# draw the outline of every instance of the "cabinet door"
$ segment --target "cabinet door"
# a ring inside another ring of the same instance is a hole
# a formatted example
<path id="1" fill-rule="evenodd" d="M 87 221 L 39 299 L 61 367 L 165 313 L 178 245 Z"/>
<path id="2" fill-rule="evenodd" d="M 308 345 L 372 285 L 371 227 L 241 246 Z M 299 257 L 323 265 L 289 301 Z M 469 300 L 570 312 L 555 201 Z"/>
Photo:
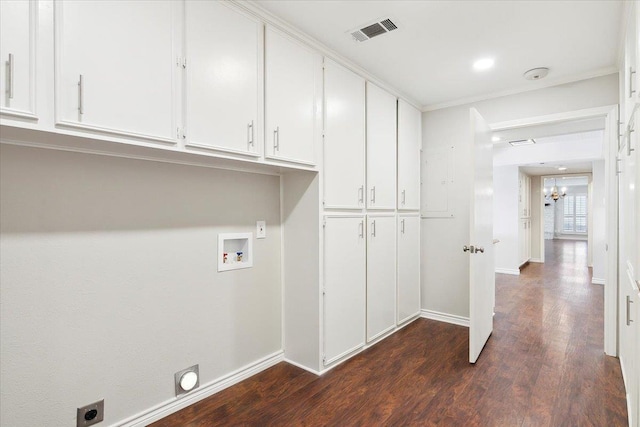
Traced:
<path id="1" fill-rule="evenodd" d="M 269 27 L 265 30 L 265 114 L 266 118 L 265 137 L 265 153 L 267 157 L 306 164 L 315 164 L 315 141 L 317 136 L 316 117 L 322 90 L 322 58 L 318 53 Z"/>
<path id="2" fill-rule="evenodd" d="M 178 68 L 173 48 L 174 38 L 174 2 L 164 1 L 60 1 L 55 3 L 56 11 L 56 117 L 58 124 L 175 143 L 176 135 L 176 119 L 175 108 L 177 98 L 174 94 L 174 74 Z"/>
<path id="3" fill-rule="evenodd" d="M 396 98 L 373 84 L 367 83 L 367 123 L 366 127 L 367 131 L 367 186 L 368 190 L 367 199 L 367 208 L 372 209 L 395 209 L 396 199 Z"/>
<path id="4" fill-rule="evenodd" d="M 630 425 L 638 425 L 639 408 L 637 404 L 639 391 L 640 360 L 638 360 L 638 351 L 640 351 L 639 334 L 638 324 L 640 321 L 637 316 L 638 312 L 637 308 L 639 303 L 638 290 L 628 282 L 627 277 L 621 277 L 621 281 L 620 322 L 620 362 L 626 390 L 629 413 Z"/>
<path id="5" fill-rule="evenodd" d="M 0 69 L 0 95 L 2 96 L 0 104 L 0 112 L 5 114 L 21 116 L 29 118 L 35 118 L 35 61 L 36 17 L 37 3 L 33 1 L 4 1 L 0 2 L 0 61 L 3 65 Z"/>
<path id="6" fill-rule="evenodd" d="M 395 216 L 368 216 L 367 270 L 367 341 L 372 341 L 389 331 L 395 326 L 396 318 L 395 314 L 396 300 L 396 270 L 395 266 L 396 252 L 396 221 Z"/>
<path id="7" fill-rule="evenodd" d="M 364 345 L 365 341 L 366 245 L 364 237 L 366 226 L 364 216 L 357 217 L 325 217 L 324 239 L 324 364 L 328 365 Z"/>
<path id="8" fill-rule="evenodd" d="M 196 1 L 190 0 L 185 3 L 186 71 L 186 126 L 187 146 L 214 149 L 258 156 L 258 131 L 261 127 L 258 108 L 260 91 L 261 61 L 262 24 L 219 1 Z"/>
<path id="9" fill-rule="evenodd" d="M 324 208 L 338 208 L 355 209 L 364 207 L 365 151 L 365 81 L 361 77 L 327 59 L 325 65 L 325 129 L 324 152 Z"/>
<path id="10" fill-rule="evenodd" d="M 420 206 L 420 171 L 421 129 L 421 112 L 403 100 L 398 100 L 398 174 L 397 203 L 398 209 L 407 210 L 419 210 Z"/>
<path id="11" fill-rule="evenodd" d="M 398 224 L 398 257 L 397 261 L 398 275 L 398 324 L 402 323 L 420 313 L 420 216 L 400 216 Z"/>

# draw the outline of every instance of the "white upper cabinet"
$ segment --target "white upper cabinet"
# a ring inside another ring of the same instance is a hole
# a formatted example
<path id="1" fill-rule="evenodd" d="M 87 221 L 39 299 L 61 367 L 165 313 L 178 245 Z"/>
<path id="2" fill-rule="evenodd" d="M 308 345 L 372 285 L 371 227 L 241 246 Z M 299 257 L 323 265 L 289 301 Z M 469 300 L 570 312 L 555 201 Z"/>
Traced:
<path id="1" fill-rule="evenodd" d="M 420 217 L 417 215 L 409 216 L 401 215 L 398 219 L 398 252 L 397 256 L 398 282 L 398 325 L 419 314 L 420 310 Z"/>
<path id="2" fill-rule="evenodd" d="M 263 25 L 258 21 L 249 17 L 219 1 L 196 1 L 190 0 L 185 2 L 186 92 L 186 146 L 219 150 L 258 156 L 260 152 L 261 123 L 259 110 L 262 72 L 261 50 Z"/>
<path id="3" fill-rule="evenodd" d="M 323 330 L 324 336 L 324 366 L 328 365 L 359 348 L 365 344 L 366 255 L 365 224 L 364 216 L 356 217 L 326 217 L 324 231 L 324 326 Z"/>
<path id="4" fill-rule="evenodd" d="M 367 291 L 366 295 L 367 303 L 367 342 L 373 341 L 394 328 L 396 324 L 396 262 L 396 215 L 375 216 L 368 216 L 367 232 L 368 236 L 367 247 Z"/>
<path id="5" fill-rule="evenodd" d="M 365 82 L 363 78 L 329 60 L 325 60 L 325 76 L 324 80 L 325 90 L 325 128 L 324 151 L 324 208 L 333 208 L 356 209 L 364 207 L 365 190 L 364 186 L 365 174 Z"/>
<path id="6" fill-rule="evenodd" d="M 178 67 L 174 49 L 175 37 L 174 23 L 176 2 L 168 1 L 59 1 L 55 3 L 56 54 L 56 124 L 167 142 L 176 142 L 176 111 L 178 98 L 175 94 L 175 74 Z"/>
<path id="7" fill-rule="evenodd" d="M 0 5 L 0 61 L 3 65 L 0 69 L 0 113 L 35 119 L 35 60 L 37 13 L 37 2 L 21 0 L 17 1 L 9 1 L 1 0 Z"/>
<path id="8" fill-rule="evenodd" d="M 317 116 L 320 112 L 322 93 L 322 58 L 319 53 L 268 26 L 265 33 L 265 157 L 310 165 L 315 164 L 315 148 L 319 130 Z"/>
<path id="9" fill-rule="evenodd" d="M 397 101 L 394 96 L 372 84 L 367 82 L 366 104 L 367 108 L 366 114 L 367 120 L 366 128 L 367 166 L 367 209 L 395 209 L 396 205 L 396 114 Z"/>
<path id="10" fill-rule="evenodd" d="M 403 100 L 398 100 L 398 173 L 397 206 L 399 210 L 420 210 L 420 177 L 421 123 L 421 112 Z"/>

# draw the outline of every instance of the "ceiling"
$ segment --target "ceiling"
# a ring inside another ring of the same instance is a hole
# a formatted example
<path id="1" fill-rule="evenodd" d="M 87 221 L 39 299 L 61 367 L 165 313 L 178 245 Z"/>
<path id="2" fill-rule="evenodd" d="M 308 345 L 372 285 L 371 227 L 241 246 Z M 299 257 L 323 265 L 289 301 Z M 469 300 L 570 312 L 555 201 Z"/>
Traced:
<path id="1" fill-rule="evenodd" d="M 544 164 L 521 166 L 520 170 L 526 174 L 532 176 L 545 176 L 550 175 L 557 176 L 563 172 L 556 169 L 560 166 L 568 167 L 566 172 L 573 174 L 588 173 L 592 173 L 592 162 L 582 162 L 545 162 Z"/>
<path id="2" fill-rule="evenodd" d="M 615 72 L 622 16 L 622 2 L 617 0 L 573 1 L 477 1 L 333 0 L 259 0 L 255 4 L 301 30 L 382 80 L 427 109 L 538 88 L 544 86 Z M 355 42 L 347 32 L 389 16 L 399 29 L 364 42 Z M 521 76 L 526 70 L 542 66 L 551 68 L 546 80 L 528 81 Z M 476 72 L 471 68 L 475 60 L 486 57 L 495 58 L 495 66 L 488 71 Z"/>
<path id="3" fill-rule="evenodd" d="M 533 138 L 539 143 L 551 142 L 555 139 L 551 137 L 561 136 L 565 136 L 571 134 L 576 134 L 589 133 L 593 131 L 602 130 L 605 128 L 605 117 L 598 117 L 592 118 L 576 120 L 570 120 L 559 122 L 528 126 L 493 132 L 492 136 L 499 138 L 500 143 L 507 143 L 509 141 Z M 561 139 L 565 140 L 568 138 L 564 137 Z"/>
<path id="4" fill-rule="evenodd" d="M 559 188 L 577 186 L 584 186 L 588 185 L 588 176 L 568 176 L 566 177 L 559 177 L 555 179 L 549 178 L 544 178 L 544 187 L 549 188 L 555 185 Z"/>

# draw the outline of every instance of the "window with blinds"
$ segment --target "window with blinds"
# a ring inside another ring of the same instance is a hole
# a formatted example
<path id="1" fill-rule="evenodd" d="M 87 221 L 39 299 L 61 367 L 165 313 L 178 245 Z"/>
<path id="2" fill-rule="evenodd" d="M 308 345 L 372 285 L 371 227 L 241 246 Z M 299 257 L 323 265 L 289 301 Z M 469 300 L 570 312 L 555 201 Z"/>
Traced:
<path id="1" fill-rule="evenodd" d="M 587 194 L 570 194 L 564 197 L 563 218 L 563 232 L 574 233 L 587 233 Z"/>

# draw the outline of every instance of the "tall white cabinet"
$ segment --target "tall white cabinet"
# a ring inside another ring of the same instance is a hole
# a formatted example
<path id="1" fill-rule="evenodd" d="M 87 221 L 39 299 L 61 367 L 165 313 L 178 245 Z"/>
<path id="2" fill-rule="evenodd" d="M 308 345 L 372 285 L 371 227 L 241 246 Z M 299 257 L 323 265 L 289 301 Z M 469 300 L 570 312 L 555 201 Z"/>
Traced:
<path id="1" fill-rule="evenodd" d="M 367 209 L 378 209 L 393 210 L 396 206 L 396 140 L 397 98 L 367 81 L 366 105 L 367 113 L 366 130 L 367 146 Z"/>
<path id="2" fill-rule="evenodd" d="M 0 2 L 0 60 L 3 65 L 0 69 L 0 112 L 28 119 L 35 119 L 35 81 L 36 63 L 37 9 L 38 5 L 37 1 L 12 0 Z"/>
<path id="3" fill-rule="evenodd" d="M 185 56 L 183 64 L 186 68 L 185 89 L 186 101 L 185 134 L 188 147 L 223 151 L 256 157 L 262 152 L 260 144 L 262 131 L 261 109 L 262 95 L 262 60 L 263 26 L 261 22 L 230 7 L 225 2 L 187 0 L 185 4 Z"/>
<path id="4" fill-rule="evenodd" d="M 518 240 L 519 238 L 519 263 L 521 267 L 531 259 L 531 241 L 532 237 L 531 232 L 531 177 L 519 171 L 519 191 L 518 195 L 519 227 Z"/>
<path id="5" fill-rule="evenodd" d="M 401 324 L 417 316 L 420 312 L 420 216 L 418 212 L 413 214 L 400 214 L 398 217 L 397 242 L 397 323 Z"/>
<path id="6" fill-rule="evenodd" d="M 177 139 L 176 122 L 176 109 L 178 99 L 174 75 L 180 65 L 176 63 L 176 29 L 175 20 L 178 3 L 166 1 L 123 2 L 113 1 L 87 2 L 55 2 L 56 72 L 56 124 L 173 143 Z"/>
<path id="7" fill-rule="evenodd" d="M 325 122 L 325 131 L 323 160 L 324 174 L 324 195 L 323 204 L 325 209 L 360 209 L 364 207 L 365 189 L 365 80 L 361 77 L 330 60 L 326 59 L 324 64 Z"/>
<path id="8" fill-rule="evenodd" d="M 397 204 L 398 210 L 412 210 L 416 211 L 420 209 L 420 172 L 421 130 L 421 112 L 406 101 L 399 99 L 398 104 L 397 158 Z"/>
<path id="9" fill-rule="evenodd" d="M 308 47 L 271 27 L 266 27 L 265 35 L 265 156 L 277 160 L 282 160 L 311 165 L 315 164 L 315 148 L 318 141 L 316 114 L 320 111 L 322 101 L 322 58 L 320 54 Z"/>

